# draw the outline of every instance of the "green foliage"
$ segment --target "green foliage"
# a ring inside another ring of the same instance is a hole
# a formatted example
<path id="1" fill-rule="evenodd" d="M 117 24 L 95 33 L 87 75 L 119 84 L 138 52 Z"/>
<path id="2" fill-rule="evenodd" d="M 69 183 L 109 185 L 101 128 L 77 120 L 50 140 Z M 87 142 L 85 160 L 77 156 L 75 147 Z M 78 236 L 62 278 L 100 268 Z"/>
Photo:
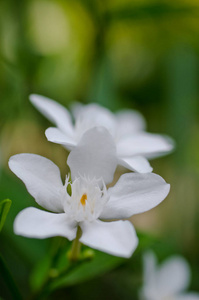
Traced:
<path id="1" fill-rule="evenodd" d="M 0 253 L 0 274 L 1 274 L 3 278 L 5 283 L 13 297 L 12 299 L 21 300 L 22 300 L 22 297 L 18 288 L 18 287 L 15 282 L 8 268 L 6 263 Z"/>
<path id="2" fill-rule="evenodd" d="M 48 278 L 51 266 L 52 260 L 50 256 L 48 255 L 47 255 L 43 258 L 44 259 L 38 262 L 40 263 L 37 263 L 35 268 L 31 276 L 30 281 L 31 287 L 33 291 L 38 291 L 45 283 Z"/>
<path id="3" fill-rule="evenodd" d="M 76 285 L 102 275 L 114 269 L 126 261 L 125 259 L 109 255 L 105 253 L 93 250 L 87 247 L 82 245 L 82 249 L 79 260 L 75 262 L 70 262 L 68 254 L 70 250 L 71 244 L 63 238 L 54 238 L 50 250 L 44 257 L 35 267 L 31 276 L 31 287 L 33 291 L 37 293 L 43 290 L 51 291 L 59 289 L 64 287 Z"/>
<path id="4" fill-rule="evenodd" d="M 141 5 L 132 5 L 128 7 L 121 8 L 118 10 L 114 10 L 110 12 L 110 16 L 108 13 L 107 16 L 108 16 L 114 20 L 133 20 L 151 18 L 159 18 L 171 16 L 175 16 L 176 17 L 189 14 L 194 13 L 194 14 L 199 12 L 198 7 L 191 6 L 187 5 L 182 5 L 171 3 L 173 4 L 167 3 L 161 3 L 157 1 L 156 3 L 152 3 Z"/>
<path id="5" fill-rule="evenodd" d="M 37 206 L 21 181 L 2 169 L 0 187 L 0 199 L 7 199 L 0 202 L 0 225 L 1 235 L 0 250 L 3 255 L 2 265 L 7 276 L 6 286 L 11 290 L 12 283 L 4 263 L 8 264 L 8 268 L 24 294 L 24 299 L 28 299 L 32 291 L 38 293 L 47 287 L 54 291 L 63 288 L 71 291 L 70 299 L 79 299 L 82 294 L 92 299 L 106 298 L 106 289 L 118 291 L 110 299 L 136 299 L 136 289 L 141 283 L 141 260 L 143 252 L 150 248 L 156 252 L 160 261 L 173 253 L 181 253 L 187 257 L 192 266 L 193 271 L 192 290 L 197 290 L 199 277 L 198 268 L 199 238 L 198 203 L 199 157 L 197 149 L 199 144 L 198 107 L 198 72 L 199 50 L 198 37 L 199 33 L 198 20 L 199 7 L 196 0 L 177 1 L 159 0 L 134 1 L 128 0 L 123 1 L 115 0 L 105 2 L 92 0 L 76 1 L 35 1 L 21 1 L 19 6 L 15 0 L 0 1 L 0 88 L 1 92 L 0 109 L 0 146 L 3 156 L 1 157 L 3 168 L 7 165 L 8 156 L 16 153 L 33 151 L 30 143 L 39 144 L 36 153 L 52 159 L 53 145 L 49 144 L 49 151 L 30 134 L 25 139 L 18 135 L 16 119 L 30 119 L 33 125 L 39 121 L 44 134 L 47 123 L 29 103 L 28 98 L 29 93 L 39 93 L 53 98 L 66 106 L 74 99 L 84 102 L 93 101 L 115 110 L 125 108 L 137 108 L 146 116 L 149 131 L 168 133 L 176 139 L 178 148 L 173 156 L 152 162 L 154 172 L 160 174 L 170 183 L 172 188 L 170 196 L 156 209 L 158 218 L 146 217 L 141 228 L 159 233 L 159 238 L 143 232 L 138 232 L 139 244 L 131 259 L 127 260 L 119 258 L 84 247 L 79 262 L 70 264 L 67 255 L 70 245 L 66 239 L 58 238 L 39 240 L 16 236 L 13 232 L 13 223 L 17 214 L 27 206 Z M 56 23 L 51 16 L 56 16 L 56 10 L 49 16 L 45 9 L 52 3 L 64 13 L 66 31 L 57 30 Z M 59 35 L 64 43 L 58 52 L 48 51 L 50 41 L 54 41 L 53 34 Z M 84 286 L 85 281 L 93 282 L 93 278 L 97 278 L 93 288 Z M 76 285 L 82 286 L 77 298 Z M 55 30 L 49 30 L 48 22 L 53 25 Z M 12 209 L 9 211 L 11 203 L 7 198 L 13 199 Z M 56 299 L 65 299 L 65 293 Z M 67 188 L 70 195 L 71 191 L 69 184 Z M 65 169 L 65 161 L 60 163 Z M 28 283 L 31 272 L 30 289 Z M 101 292 L 96 298 L 96 290 Z M 7 299 L 3 294 L 0 298 Z M 163 237 L 167 233 L 169 237 Z M 13 129 L 9 130 L 11 124 Z"/>
<path id="6" fill-rule="evenodd" d="M 46 248 L 48 244 L 48 240 L 43 240 L 29 239 L 15 235 L 13 232 L 13 223 L 16 216 L 21 210 L 28 206 L 36 206 L 35 202 L 27 191 L 25 187 L 14 175 L 10 174 L 9 176 L 7 172 L 2 171 L 1 181 L 0 188 L 0 193 L 1 197 L 5 198 L 7 197 L 13 200 L 13 204 L 12 208 L 9 213 L 9 217 L 6 222 L 4 226 L 4 230 L 2 232 L 0 250 L 2 247 L 6 255 L 8 249 L 12 248 L 14 253 L 18 255 L 22 259 L 21 263 L 24 263 L 28 269 L 30 265 L 35 264 L 38 260 L 38 258 L 42 257 L 46 251 Z M 6 237 L 2 234 L 6 233 Z"/>
<path id="7" fill-rule="evenodd" d="M 121 258 L 109 255 L 105 253 L 97 251 L 95 251 L 95 254 L 94 258 L 89 261 L 87 260 L 83 261 L 75 267 L 68 273 L 64 274 L 59 278 L 54 280 L 54 281 L 50 286 L 50 290 L 54 290 L 59 288 L 78 284 L 87 281 L 96 277 L 104 274 L 110 271 L 123 263 L 126 260 Z"/>
<path id="8" fill-rule="evenodd" d="M 7 215 L 10 209 L 10 208 L 12 201 L 8 199 L 4 199 L 6 200 L 1 200 L 0 203 L 0 231 L 1 231 L 6 220 Z"/>

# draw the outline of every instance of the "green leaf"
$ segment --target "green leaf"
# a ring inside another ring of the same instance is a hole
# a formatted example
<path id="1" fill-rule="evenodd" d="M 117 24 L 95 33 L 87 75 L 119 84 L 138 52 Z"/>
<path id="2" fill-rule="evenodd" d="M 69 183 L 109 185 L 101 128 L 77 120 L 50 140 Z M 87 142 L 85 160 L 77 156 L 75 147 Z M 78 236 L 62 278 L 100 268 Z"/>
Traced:
<path id="1" fill-rule="evenodd" d="M 8 212 L 9 212 L 12 201 L 8 199 L 4 199 L 6 200 L 1 200 L 0 203 L 0 231 L 1 231 L 5 222 Z"/>
<path id="2" fill-rule="evenodd" d="M 0 253 L 0 272 L 2 276 L 2 277 L 9 289 L 13 297 L 12 299 L 21 300 L 22 300 L 22 297 L 18 288 L 6 264 L 6 263 Z"/>
<path id="3" fill-rule="evenodd" d="M 52 279 L 55 275 L 55 277 L 59 275 L 59 273 L 68 268 L 69 264 L 69 262 L 67 258 L 67 254 L 68 248 L 71 244 L 64 238 L 60 237 L 56 237 L 52 239 L 51 238 L 51 242 L 49 246 L 48 252 L 46 252 L 42 259 L 39 260 L 35 266 L 32 273 L 30 277 L 30 283 L 31 289 L 35 292 L 37 292 L 42 289 L 42 288 L 50 278 Z"/>
<path id="4" fill-rule="evenodd" d="M 95 251 L 95 255 L 94 257 L 91 261 L 87 261 L 83 262 L 71 270 L 69 274 L 64 275 L 60 278 L 55 279 L 53 283 L 49 286 L 51 291 L 62 287 L 70 286 L 81 283 L 88 280 L 92 279 L 95 277 L 100 276 L 108 272 L 117 267 L 126 261 L 124 258 L 117 257 L 109 255 L 105 253 L 97 251 Z"/>
<path id="5" fill-rule="evenodd" d="M 36 291 L 40 289 L 43 284 L 44 284 L 48 277 L 49 272 L 51 265 L 51 257 L 47 255 L 44 259 L 37 264 L 32 274 L 31 275 L 30 280 L 30 284 L 33 291 Z"/>

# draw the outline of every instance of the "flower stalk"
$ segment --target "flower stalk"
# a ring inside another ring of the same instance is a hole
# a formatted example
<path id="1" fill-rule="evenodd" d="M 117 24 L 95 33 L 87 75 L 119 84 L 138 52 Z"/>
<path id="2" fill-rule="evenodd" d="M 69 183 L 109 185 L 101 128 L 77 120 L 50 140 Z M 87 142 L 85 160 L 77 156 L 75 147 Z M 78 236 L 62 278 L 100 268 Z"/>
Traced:
<path id="1" fill-rule="evenodd" d="M 79 257 L 80 257 L 81 243 L 79 240 L 82 234 L 82 232 L 80 226 L 78 226 L 77 230 L 76 237 L 73 242 L 72 245 L 71 249 L 69 253 L 68 257 L 71 262 L 75 262 L 78 261 Z"/>

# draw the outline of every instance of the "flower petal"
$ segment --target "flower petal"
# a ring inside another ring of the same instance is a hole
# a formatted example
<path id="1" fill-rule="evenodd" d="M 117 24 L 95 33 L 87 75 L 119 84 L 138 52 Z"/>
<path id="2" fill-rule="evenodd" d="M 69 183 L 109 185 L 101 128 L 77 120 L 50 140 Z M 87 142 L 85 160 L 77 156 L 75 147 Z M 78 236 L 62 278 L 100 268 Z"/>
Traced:
<path id="1" fill-rule="evenodd" d="M 18 154 L 11 157 L 9 161 L 9 166 L 13 173 L 15 173 L 24 183 L 28 191 L 35 199 L 37 203 L 48 210 L 55 212 L 64 212 L 63 208 L 62 201 L 65 189 L 61 180 L 59 168 L 51 161 L 41 156 L 33 154 Z"/>
<path id="2" fill-rule="evenodd" d="M 147 158 L 153 158 L 161 156 L 166 154 L 170 152 L 174 149 L 174 141 L 170 138 L 169 137 L 156 134 L 147 133 L 141 132 L 143 133 L 136 133 L 136 134 L 125 137 L 118 142 L 117 145 L 117 152 L 120 157 L 123 157 L 137 155 L 145 156 Z"/>
<path id="3" fill-rule="evenodd" d="M 82 103 L 77 101 L 73 101 L 71 105 L 70 106 L 70 110 L 75 119 L 77 119 L 80 114 L 82 113 L 85 108 L 86 105 L 82 104 Z"/>
<path id="4" fill-rule="evenodd" d="M 170 185 L 166 183 L 162 177 L 153 173 L 142 174 L 134 173 L 128 173 L 122 175 L 114 187 L 108 189 L 108 193 L 110 197 L 109 201 L 107 202 L 101 215 L 100 216 L 101 218 L 110 219 L 127 218 L 135 214 L 141 213 L 151 209 L 156 206 L 165 199 L 168 194 L 170 189 Z"/>
<path id="5" fill-rule="evenodd" d="M 70 240 L 75 239 L 77 227 L 75 222 L 68 221 L 65 213 L 56 214 L 44 211 L 38 209 L 33 207 L 29 207 L 21 211 L 17 216 L 14 222 L 14 230 L 15 234 L 20 235 L 27 237 L 34 238 L 39 238 L 41 239 L 56 236 L 61 236 L 65 237 Z"/>
<path id="6" fill-rule="evenodd" d="M 75 140 L 69 135 L 68 135 L 59 129 L 58 128 L 50 127 L 45 132 L 46 138 L 47 136 L 48 141 L 59 144 L 63 145 L 66 148 L 70 150 L 72 150 L 72 149 L 76 144 Z"/>
<path id="7" fill-rule="evenodd" d="M 144 253 L 143 261 L 144 273 L 144 286 L 150 288 L 151 288 L 155 287 L 156 283 L 156 279 L 157 265 L 157 259 L 155 255 L 152 251 L 147 251 L 149 252 Z"/>
<path id="8" fill-rule="evenodd" d="M 73 105 L 72 110 L 75 117 L 76 123 L 76 130 L 81 132 L 82 130 L 82 125 L 88 129 L 98 126 L 102 126 L 106 128 L 114 137 L 116 133 L 116 123 L 115 116 L 107 109 L 106 108 L 94 103 L 86 105 L 82 105 L 77 103 L 77 104 Z"/>
<path id="9" fill-rule="evenodd" d="M 82 222 L 80 225 L 83 233 L 80 239 L 81 242 L 95 249 L 117 256 L 129 258 L 137 247 L 138 241 L 135 230 L 132 224 L 128 221 L 103 222 L 98 220 L 94 222 Z"/>
<path id="10" fill-rule="evenodd" d="M 120 158 L 118 164 L 119 164 L 130 170 L 140 173 L 148 173 L 152 172 L 153 168 L 150 165 L 150 164 L 147 159 L 141 156 L 134 156 L 130 157 Z"/>
<path id="11" fill-rule="evenodd" d="M 173 256 L 161 264 L 157 273 L 157 285 L 161 294 L 162 295 L 169 296 L 177 294 L 186 290 L 189 285 L 190 279 L 190 269 L 188 263 L 182 257 L 178 256 Z"/>
<path id="12" fill-rule="evenodd" d="M 116 149 L 115 144 L 112 137 L 106 129 L 102 127 L 96 127 L 87 131 L 82 137 L 80 141 L 76 147 L 69 154 L 67 162 L 71 170 L 72 179 L 74 180 L 75 178 L 81 176 L 79 175 L 85 176 L 91 179 L 96 178 L 96 179 L 103 178 L 104 182 L 107 183 L 111 182 L 117 165 Z"/>
<path id="13" fill-rule="evenodd" d="M 199 293 L 191 292 L 187 293 L 181 295 L 175 296 L 175 300 L 199 300 Z"/>
<path id="14" fill-rule="evenodd" d="M 136 132 L 143 131 L 146 129 L 146 122 L 143 116 L 138 112 L 134 110 L 129 110 L 131 109 L 127 110 L 123 110 L 119 111 L 116 115 L 117 127 L 117 138 L 119 139 Z"/>
<path id="15" fill-rule="evenodd" d="M 73 136 L 74 132 L 74 129 L 72 123 L 71 117 L 68 111 L 65 107 L 58 103 L 46 97 L 39 95 L 34 94 L 30 95 L 30 100 L 33 105 L 47 118 L 53 123 L 57 125 L 60 129 L 67 133 L 68 135 Z"/>
<path id="16" fill-rule="evenodd" d="M 143 285 L 140 291 L 141 299 L 156 300 L 162 299 L 162 295 L 159 293 L 159 289 L 157 285 L 157 278 L 156 280 L 157 274 L 157 259 L 155 255 L 152 251 L 146 251 L 148 252 L 144 253 L 143 262 Z"/>

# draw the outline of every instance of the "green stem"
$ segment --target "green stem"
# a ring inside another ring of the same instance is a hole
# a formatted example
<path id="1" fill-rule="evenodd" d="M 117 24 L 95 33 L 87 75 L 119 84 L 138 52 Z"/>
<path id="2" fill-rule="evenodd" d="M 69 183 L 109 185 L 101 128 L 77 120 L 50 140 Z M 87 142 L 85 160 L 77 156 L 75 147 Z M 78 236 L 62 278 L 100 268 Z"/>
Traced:
<path id="1" fill-rule="evenodd" d="M 8 287 L 10 292 L 12 293 L 13 297 L 13 299 L 20 300 L 22 300 L 23 299 L 14 280 L 3 258 L 0 253 L 0 269 L 4 279 Z"/>
<path id="2" fill-rule="evenodd" d="M 80 227 L 78 225 L 76 237 L 72 244 L 71 250 L 69 256 L 69 260 L 73 262 L 76 262 L 79 258 L 81 248 L 81 244 L 79 240 L 81 236 L 82 232 Z"/>

